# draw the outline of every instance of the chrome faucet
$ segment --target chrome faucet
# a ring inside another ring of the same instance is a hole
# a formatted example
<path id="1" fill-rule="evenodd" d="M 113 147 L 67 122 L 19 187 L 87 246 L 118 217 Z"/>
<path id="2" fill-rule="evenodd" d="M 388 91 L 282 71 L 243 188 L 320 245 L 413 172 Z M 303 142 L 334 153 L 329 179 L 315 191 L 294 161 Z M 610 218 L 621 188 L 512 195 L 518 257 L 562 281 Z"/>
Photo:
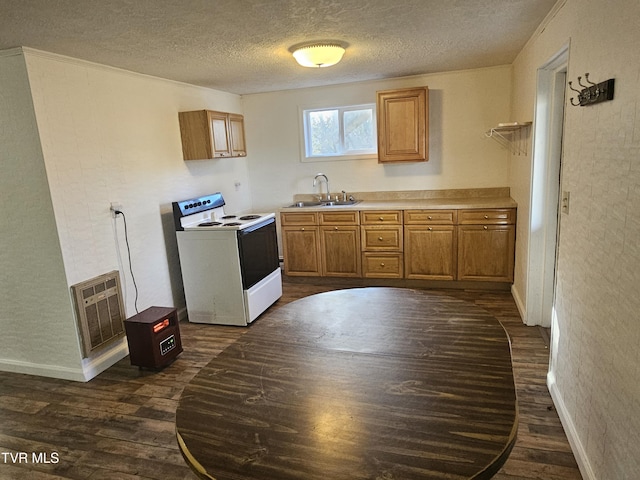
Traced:
<path id="1" fill-rule="evenodd" d="M 331 201 L 330 194 L 329 182 L 326 175 L 322 173 L 318 173 L 314 178 L 313 184 L 314 188 L 317 184 L 317 182 L 319 177 L 324 178 L 327 188 L 327 198 L 326 196 L 327 201 Z"/>

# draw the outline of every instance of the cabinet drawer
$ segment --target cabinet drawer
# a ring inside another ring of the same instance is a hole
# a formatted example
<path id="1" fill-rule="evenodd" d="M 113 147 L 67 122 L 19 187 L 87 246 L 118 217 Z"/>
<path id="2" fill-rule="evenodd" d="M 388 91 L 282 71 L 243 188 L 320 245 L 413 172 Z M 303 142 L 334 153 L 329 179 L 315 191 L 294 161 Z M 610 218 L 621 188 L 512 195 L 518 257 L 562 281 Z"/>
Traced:
<path id="1" fill-rule="evenodd" d="M 360 211 L 361 223 L 364 225 L 397 224 L 397 225 L 402 224 L 402 210 L 381 210 L 377 211 Z"/>
<path id="2" fill-rule="evenodd" d="M 403 278 L 403 255 L 400 253 L 369 253 L 367 252 L 363 254 L 362 264 L 363 266 L 363 277 L 368 278 Z"/>
<path id="3" fill-rule="evenodd" d="M 318 212 L 320 226 L 321 225 L 359 225 L 358 211 L 332 211 L 330 212 Z"/>
<path id="4" fill-rule="evenodd" d="M 317 217 L 317 213 L 313 212 L 297 212 L 293 213 L 287 212 L 280 213 L 281 225 L 316 225 L 318 221 Z"/>
<path id="5" fill-rule="evenodd" d="M 398 226 L 394 227 L 366 226 L 362 226 L 362 249 L 365 251 L 402 251 L 403 239 L 403 234 L 402 227 Z"/>
<path id="6" fill-rule="evenodd" d="M 473 224 L 477 225 L 490 224 L 515 224 L 516 216 L 516 209 L 484 209 L 482 210 L 471 209 L 467 210 L 459 210 L 458 223 L 461 225 L 469 225 Z"/>
<path id="7" fill-rule="evenodd" d="M 426 224 L 449 225 L 454 225 L 457 221 L 457 210 L 406 210 L 404 213 L 404 222 L 406 225 L 415 224 Z"/>

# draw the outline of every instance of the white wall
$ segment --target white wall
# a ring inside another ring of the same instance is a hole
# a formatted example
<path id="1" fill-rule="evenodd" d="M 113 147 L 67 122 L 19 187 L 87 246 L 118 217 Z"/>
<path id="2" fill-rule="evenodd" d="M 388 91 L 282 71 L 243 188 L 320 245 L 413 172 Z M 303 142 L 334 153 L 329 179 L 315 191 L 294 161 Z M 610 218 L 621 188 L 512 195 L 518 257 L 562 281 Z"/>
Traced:
<path id="1" fill-rule="evenodd" d="M 511 93 L 511 66 L 435 74 L 386 80 L 243 96 L 251 187 L 254 209 L 273 210 L 290 203 L 294 194 L 320 192 L 311 187 L 315 173 L 322 172 L 328 175 L 332 192 L 416 190 L 507 186 L 508 182 L 506 151 L 494 141 L 484 137 L 484 132 L 498 123 L 508 121 Z M 429 88 L 429 120 L 430 160 L 425 163 L 382 165 L 375 160 L 331 161 L 304 163 L 300 162 L 299 109 L 308 106 L 337 106 L 376 102 L 376 90 L 410 87 L 426 84 Z M 314 75 L 311 68 L 307 74 Z"/>
<path id="2" fill-rule="evenodd" d="M 0 329 L 3 339 L 0 351 L 0 370 L 28 372 L 72 378 L 81 374 L 80 354 L 58 238 L 29 87 L 27 70 L 23 56 L 19 50 L 0 52 L 0 163 L 2 167 L 0 178 L 0 205 L 3 211 L 0 217 L 1 240 L 0 253 Z"/>
<path id="3" fill-rule="evenodd" d="M 113 220 L 109 210 L 110 202 L 120 202 L 126 215 L 133 268 L 139 290 L 138 308 L 140 312 L 151 305 L 185 307 L 170 202 L 222 190 L 231 212 L 249 210 L 251 205 L 246 160 L 242 158 L 183 162 L 177 113 L 183 110 L 210 109 L 242 113 L 240 96 L 172 82 L 32 50 L 24 49 L 33 106 L 37 129 L 16 151 L 15 164 L 20 164 L 24 157 L 41 148 L 36 138 L 39 132 L 42 152 L 34 161 L 38 170 L 37 195 L 50 195 L 49 203 L 42 211 L 32 206 L 36 221 L 45 218 L 44 226 L 53 229 L 51 235 L 59 243 L 57 255 L 64 265 L 65 280 L 58 267 L 57 301 L 62 288 L 66 312 L 57 316 L 56 325 L 61 325 L 74 348 L 58 354 L 76 365 L 80 362 L 68 286 L 115 269 L 120 271 L 126 287 L 126 316 L 135 315 L 133 286 L 129 272 L 122 217 Z M 36 362 L 48 362 L 44 339 L 35 332 L 50 328 L 44 321 L 22 326 L 16 334 L 15 350 Z M 38 276 L 44 266 L 37 256 L 20 265 L 9 257 L 5 261 L 12 270 L 24 269 L 24 277 Z M 100 358 L 92 362 L 82 361 L 82 368 L 92 374 L 109 366 L 108 359 Z M 25 102 L 30 101 L 24 72 L 11 88 L 21 90 Z M 25 313 L 20 309 L 14 323 L 23 324 Z M 12 206 L 11 198 L 2 197 L 5 208 Z M 4 237 L 2 251 L 8 245 Z"/>
<path id="4" fill-rule="evenodd" d="M 566 44 L 570 43 L 568 79 L 574 82 L 587 71 L 596 82 L 616 78 L 614 101 L 586 107 L 566 106 L 565 121 L 562 190 L 570 191 L 570 213 L 561 215 L 555 305 L 549 385 L 585 479 L 636 479 L 640 469 L 640 281 L 640 67 L 640 25 L 640 3 L 635 0 L 616 0 L 605 4 L 596 0 L 567 0 L 542 31 L 530 41 L 514 63 L 513 118 L 532 118 L 534 108 L 536 71 Z M 529 159 L 515 158 L 510 162 L 511 192 L 521 211 L 529 211 L 531 166 Z M 523 224 L 519 222 L 517 259 L 526 262 L 526 242 L 522 242 Z M 526 263 L 517 270 L 516 288 L 526 291 Z"/>

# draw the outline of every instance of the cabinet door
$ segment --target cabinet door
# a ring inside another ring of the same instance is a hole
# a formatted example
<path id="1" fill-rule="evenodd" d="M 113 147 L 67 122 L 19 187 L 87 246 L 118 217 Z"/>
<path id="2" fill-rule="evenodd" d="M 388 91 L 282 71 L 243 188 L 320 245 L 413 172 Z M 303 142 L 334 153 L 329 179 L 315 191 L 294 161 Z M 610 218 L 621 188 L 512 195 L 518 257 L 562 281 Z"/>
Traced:
<path id="1" fill-rule="evenodd" d="M 200 110 L 198 111 L 179 112 L 179 121 L 183 154 L 184 161 L 192 160 L 213 159 L 213 155 L 211 141 L 211 133 L 210 124 L 208 120 L 208 114 L 206 110 Z"/>
<path id="2" fill-rule="evenodd" d="M 284 261 L 284 270 L 286 275 L 295 276 L 320 276 L 320 252 L 318 227 L 312 226 L 298 226 L 296 227 L 282 227 L 282 234 Z"/>
<path id="3" fill-rule="evenodd" d="M 229 114 L 229 125 L 230 133 L 231 153 L 232 156 L 246 156 L 246 150 L 244 130 L 244 120 L 242 115 L 234 114 Z"/>
<path id="4" fill-rule="evenodd" d="M 427 87 L 381 91 L 377 92 L 378 150 L 378 159 L 380 163 L 388 162 L 423 161 L 428 161 L 428 91 Z"/>
<path id="5" fill-rule="evenodd" d="M 412 225 L 405 227 L 405 277 L 413 279 L 446 280 L 454 280 L 456 272 L 456 231 L 454 226 L 423 226 Z"/>
<path id="6" fill-rule="evenodd" d="M 209 111 L 209 120 L 211 127 L 211 140 L 213 155 L 215 158 L 222 157 L 227 157 L 231 156 L 231 148 L 229 140 L 230 136 L 228 118 L 228 114 L 221 112 L 217 112 Z"/>
<path id="7" fill-rule="evenodd" d="M 513 282 L 515 239 L 515 225 L 465 225 L 458 227 L 458 247 L 459 251 L 458 268 L 458 280 L 479 280 L 505 282 Z"/>
<path id="8" fill-rule="evenodd" d="M 353 277 L 361 277 L 361 263 L 360 236 L 359 227 L 355 226 L 322 226 L 320 229 L 320 235 L 322 266 L 322 276 Z"/>

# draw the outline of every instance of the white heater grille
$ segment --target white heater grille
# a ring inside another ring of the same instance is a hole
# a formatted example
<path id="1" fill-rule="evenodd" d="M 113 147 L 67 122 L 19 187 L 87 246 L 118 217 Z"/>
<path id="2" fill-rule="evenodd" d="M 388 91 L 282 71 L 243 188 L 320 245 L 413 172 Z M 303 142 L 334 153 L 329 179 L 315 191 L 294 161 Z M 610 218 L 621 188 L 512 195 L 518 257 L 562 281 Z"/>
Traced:
<path id="1" fill-rule="evenodd" d="M 75 285 L 71 286 L 75 303 L 79 330 L 81 335 L 84 358 L 88 357 L 91 352 L 125 335 L 124 326 L 125 314 L 119 275 L 119 271 L 113 271 Z"/>

